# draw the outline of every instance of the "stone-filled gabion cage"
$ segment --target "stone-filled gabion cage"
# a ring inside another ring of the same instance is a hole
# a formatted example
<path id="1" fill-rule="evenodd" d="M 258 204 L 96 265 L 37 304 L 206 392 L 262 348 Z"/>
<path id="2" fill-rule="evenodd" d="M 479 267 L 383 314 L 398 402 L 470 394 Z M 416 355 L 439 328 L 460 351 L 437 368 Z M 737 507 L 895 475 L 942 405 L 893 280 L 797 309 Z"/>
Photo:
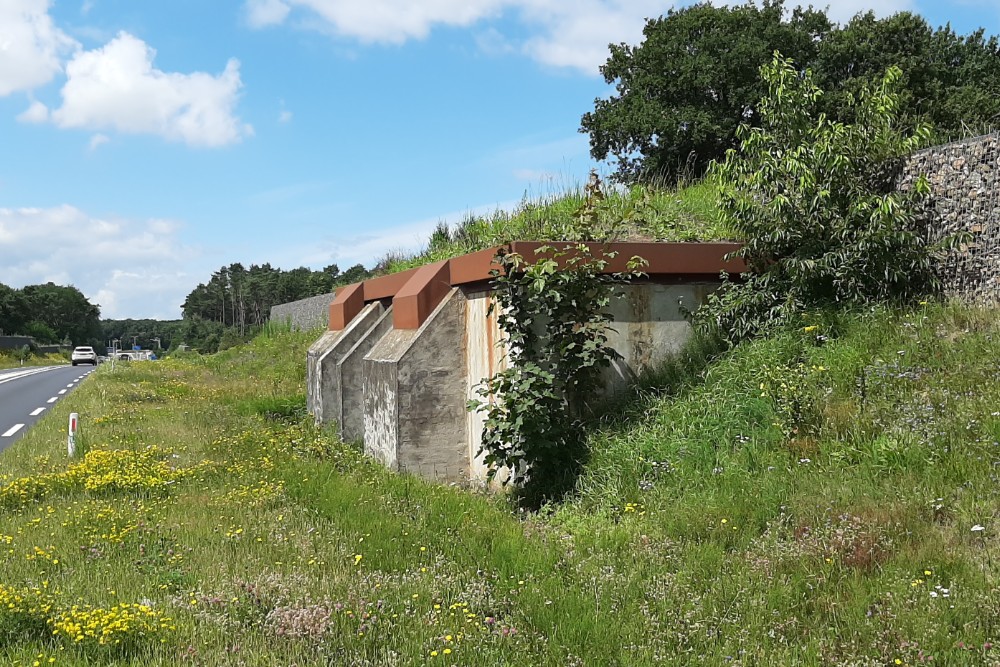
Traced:
<path id="1" fill-rule="evenodd" d="M 938 268 L 947 295 L 984 303 L 1000 303 L 1000 192 L 997 187 L 1000 176 L 1000 133 L 993 133 L 926 149 L 916 153 L 906 160 L 900 184 L 902 188 L 910 188 L 919 174 L 926 174 L 931 186 L 932 195 L 927 204 L 927 217 L 931 241 L 939 241 L 947 236 L 965 232 L 970 238 L 956 250 L 948 254 Z"/>

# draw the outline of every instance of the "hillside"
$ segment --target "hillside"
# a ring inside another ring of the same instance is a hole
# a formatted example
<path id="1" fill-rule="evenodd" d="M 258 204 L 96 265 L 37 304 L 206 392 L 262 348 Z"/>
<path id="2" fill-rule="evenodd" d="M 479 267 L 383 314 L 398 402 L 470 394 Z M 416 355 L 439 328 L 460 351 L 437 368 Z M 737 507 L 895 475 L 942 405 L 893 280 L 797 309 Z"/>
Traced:
<path id="1" fill-rule="evenodd" d="M 718 213 L 718 185 L 708 179 L 700 182 L 668 188 L 649 185 L 636 185 L 626 188 L 614 188 L 597 182 L 582 188 L 571 188 L 554 195 L 525 199 L 512 211 L 498 210 L 487 216 L 471 215 L 457 226 L 439 225 L 422 250 L 415 253 L 390 253 L 381 260 L 375 270 L 379 273 L 392 273 L 518 240 L 577 240 L 584 236 L 600 239 L 670 241 L 712 241 L 733 239 L 733 232 L 727 228 Z"/>
<path id="2" fill-rule="evenodd" d="M 997 311 L 928 303 L 913 310 L 818 317 L 791 331 L 742 347 L 706 366 L 697 350 L 627 402 L 620 416 L 595 430 L 589 460 L 573 497 L 536 515 L 516 512 L 502 499 L 387 472 L 336 440 L 334 433 L 314 430 L 302 413 L 303 357 L 313 335 L 270 330 L 247 345 L 216 355 L 102 369 L 0 459 L 0 663 L 12 664 L 257 665 L 290 664 L 402 665 L 887 664 L 989 664 L 997 662 L 996 519 L 1000 505 L 995 467 L 1000 458 L 1000 344 Z M 69 463 L 61 428 L 70 409 L 80 412 L 87 457 Z"/>

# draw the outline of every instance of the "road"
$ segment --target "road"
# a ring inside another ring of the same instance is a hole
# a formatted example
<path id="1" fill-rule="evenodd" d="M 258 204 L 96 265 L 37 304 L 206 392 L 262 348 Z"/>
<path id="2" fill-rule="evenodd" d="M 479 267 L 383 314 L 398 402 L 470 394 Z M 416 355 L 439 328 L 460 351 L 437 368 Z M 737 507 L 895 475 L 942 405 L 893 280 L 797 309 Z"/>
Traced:
<path id="1" fill-rule="evenodd" d="M 7 448 L 22 435 L 47 411 L 76 387 L 88 375 L 96 369 L 90 366 L 51 366 L 0 370 L 0 452 Z"/>

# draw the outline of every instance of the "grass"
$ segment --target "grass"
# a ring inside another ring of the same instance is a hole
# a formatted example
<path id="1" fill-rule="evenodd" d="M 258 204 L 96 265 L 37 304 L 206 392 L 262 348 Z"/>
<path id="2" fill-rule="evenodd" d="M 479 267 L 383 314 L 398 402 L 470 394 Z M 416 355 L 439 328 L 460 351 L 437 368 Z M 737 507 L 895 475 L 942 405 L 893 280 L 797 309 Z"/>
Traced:
<path id="1" fill-rule="evenodd" d="M 68 363 L 68 357 L 63 354 L 49 354 L 39 355 L 34 353 L 30 354 L 22 361 L 19 350 L 0 350 L 0 369 L 18 368 L 23 366 L 28 367 L 40 366 L 59 365 Z"/>
<path id="2" fill-rule="evenodd" d="M 640 185 L 619 189 L 606 189 L 599 200 L 592 199 L 589 208 L 587 191 L 582 188 L 571 188 L 558 195 L 523 201 L 513 212 L 498 210 L 487 216 L 471 216 L 452 229 L 442 223 L 432 235 L 426 248 L 414 254 L 391 253 L 378 262 L 377 272 L 392 273 L 517 240 L 578 240 L 581 236 L 581 228 L 589 228 L 588 237 L 628 240 L 677 241 L 711 241 L 733 239 L 733 234 L 721 220 L 717 210 L 718 186 L 709 180 L 674 188 Z M 586 214 L 592 220 L 580 222 Z"/>
<path id="3" fill-rule="evenodd" d="M 993 664 L 997 662 L 1000 482 L 1000 326 L 996 310 L 928 303 L 910 310 L 880 310 L 850 315 L 817 314 L 795 329 L 743 346 L 707 364 L 696 354 L 638 392 L 592 434 L 590 459 L 572 499 L 536 514 L 518 513 L 504 499 L 387 472 L 302 417 L 305 350 L 317 334 L 275 330 L 210 358 L 184 354 L 164 361 L 102 367 L 0 458 L 0 663 L 87 665 L 490 665 L 813 664 L 834 665 Z M 64 425 L 68 411 L 80 412 L 84 457 L 66 461 Z"/>

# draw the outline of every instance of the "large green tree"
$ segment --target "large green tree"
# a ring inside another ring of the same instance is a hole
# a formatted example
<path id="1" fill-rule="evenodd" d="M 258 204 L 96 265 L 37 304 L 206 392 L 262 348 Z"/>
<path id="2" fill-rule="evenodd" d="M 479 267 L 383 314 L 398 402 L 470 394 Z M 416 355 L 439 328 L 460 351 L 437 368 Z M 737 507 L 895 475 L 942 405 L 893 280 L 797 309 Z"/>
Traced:
<path id="1" fill-rule="evenodd" d="M 30 315 L 28 305 L 21 291 L 0 283 L 0 334 L 21 334 L 25 332 L 25 327 L 30 320 Z"/>
<path id="2" fill-rule="evenodd" d="M 74 345 L 95 345 L 101 341 L 100 310 L 98 306 L 91 303 L 76 287 L 59 285 L 49 282 L 41 285 L 28 285 L 21 290 L 31 321 L 43 325 L 32 328 L 29 321 L 27 330 L 36 332 L 51 330 L 58 341 L 68 340 Z M 58 342 L 55 340 L 46 340 L 45 342 Z"/>
<path id="3" fill-rule="evenodd" d="M 689 169 L 697 173 L 735 144 L 736 129 L 743 123 L 758 125 L 756 104 L 766 90 L 759 76 L 759 69 L 778 49 L 800 63 L 814 60 L 821 41 L 832 28 L 824 12 L 797 9 L 786 16 L 782 0 L 766 0 L 762 6 L 748 5 L 715 8 L 705 1 L 646 22 L 643 42 L 637 46 L 623 44 L 610 45 L 610 58 L 600 69 L 607 83 L 616 85 L 615 95 L 595 100 L 595 110 L 582 116 L 582 131 L 589 133 L 592 156 L 596 159 L 616 158 L 619 180 L 636 181 L 662 176 L 673 177 Z"/>
<path id="4" fill-rule="evenodd" d="M 784 12 L 783 0 L 769 0 L 762 6 L 713 7 L 703 2 L 646 22 L 643 42 L 636 46 L 612 45 L 609 59 L 601 69 L 607 81 L 616 85 L 616 95 L 596 100 L 594 111 L 583 115 L 582 131 L 589 133 L 592 157 L 617 160 L 617 179 L 630 182 L 660 176 L 673 180 L 687 168 L 696 176 L 736 144 L 736 128 L 745 123 L 755 128 L 761 123 L 757 102 L 765 92 L 757 70 L 780 50 L 800 73 L 810 68 L 817 84 L 826 91 L 820 106 L 832 119 L 854 122 L 856 109 L 850 102 L 862 89 L 878 83 L 889 67 L 899 67 L 900 124 L 911 129 L 929 122 L 938 141 L 989 128 L 1000 116 L 1000 50 L 996 37 L 987 38 L 982 30 L 963 36 L 946 26 L 934 30 L 921 16 L 905 12 L 881 19 L 871 13 L 859 14 L 843 26 L 831 24 L 824 12 L 811 9 Z"/>

